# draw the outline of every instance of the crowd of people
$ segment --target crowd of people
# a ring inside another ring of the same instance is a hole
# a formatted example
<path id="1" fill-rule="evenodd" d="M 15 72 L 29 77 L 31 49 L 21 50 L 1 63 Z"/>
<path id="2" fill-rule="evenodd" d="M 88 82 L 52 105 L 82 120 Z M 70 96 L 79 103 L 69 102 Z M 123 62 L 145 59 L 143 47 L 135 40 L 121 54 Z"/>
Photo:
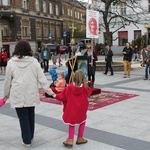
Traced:
<path id="1" fill-rule="evenodd" d="M 68 136 L 67 140 L 62 143 L 67 147 L 72 147 L 74 139 L 75 125 L 79 124 L 78 130 L 78 134 L 76 144 L 84 144 L 88 142 L 84 137 L 84 132 L 87 115 L 88 105 L 88 98 L 92 92 L 92 88 L 95 82 L 96 62 L 98 58 L 94 50 L 93 49 L 92 45 L 88 44 L 85 52 L 83 55 L 87 60 L 87 78 L 85 75 L 84 71 L 78 68 L 74 73 L 72 84 L 68 82 L 69 74 L 68 65 L 70 64 L 66 61 L 66 69 L 62 72 L 57 73 L 57 62 L 59 67 L 61 66 L 61 54 L 53 53 L 52 56 L 49 50 L 45 44 L 43 48 L 38 50 L 36 54 L 33 54 L 30 44 L 24 40 L 20 40 L 16 45 L 12 56 L 9 61 L 7 53 L 4 48 L 1 49 L 0 56 L 0 66 L 5 68 L 0 70 L 5 72 L 4 91 L 4 97 L 0 101 L 0 106 L 3 106 L 8 99 L 9 99 L 11 106 L 15 108 L 19 121 L 21 132 L 22 140 L 22 144 L 27 147 L 31 147 L 32 139 L 34 138 L 35 120 L 35 107 L 40 103 L 39 88 L 39 84 L 44 90 L 46 95 L 55 98 L 63 103 L 63 113 L 62 118 L 65 123 L 69 125 L 68 132 Z M 124 68 L 124 78 L 130 77 L 131 73 L 131 63 L 132 59 L 139 61 L 137 54 L 138 51 L 136 46 L 134 52 L 130 45 L 130 43 L 126 43 L 126 45 L 122 51 Z M 106 49 L 105 56 L 106 66 L 104 74 L 106 75 L 110 69 L 110 75 L 113 77 L 114 73 L 112 65 L 113 61 L 113 52 L 110 45 L 106 45 Z M 142 54 L 143 58 L 142 63 L 145 68 L 145 76 L 144 80 L 148 80 L 148 77 L 150 73 L 150 47 L 144 47 L 142 50 Z M 52 80 L 52 84 L 49 84 L 44 73 L 47 72 L 51 75 Z M 75 54 L 77 57 L 82 55 L 78 47 L 77 48 Z M 51 68 L 49 68 L 49 61 L 51 58 L 52 64 Z M 72 54 L 69 53 L 70 58 Z"/>

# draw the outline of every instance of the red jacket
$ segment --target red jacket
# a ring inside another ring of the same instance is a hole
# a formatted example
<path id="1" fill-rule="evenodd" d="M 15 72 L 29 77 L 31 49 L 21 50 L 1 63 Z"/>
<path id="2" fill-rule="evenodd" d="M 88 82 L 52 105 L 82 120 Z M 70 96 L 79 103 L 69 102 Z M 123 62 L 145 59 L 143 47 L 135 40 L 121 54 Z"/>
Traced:
<path id="1" fill-rule="evenodd" d="M 8 56 L 6 51 L 4 51 L 4 55 L 3 56 L 4 62 L 7 62 Z M 2 60 L 2 52 L 0 52 L 0 63 Z"/>
<path id="2" fill-rule="evenodd" d="M 86 89 L 84 86 L 80 87 L 76 87 L 73 83 L 69 85 L 59 94 L 56 94 L 56 99 L 62 101 L 64 105 L 63 112 L 63 114 L 62 118 L 64 122 L 72 125 L 79 124 L 80 124 L 85 121 L 86 121 L 87 116 L 88 104 L 88 98 L 91 94 L 91 88 L 87 87 Z"/>

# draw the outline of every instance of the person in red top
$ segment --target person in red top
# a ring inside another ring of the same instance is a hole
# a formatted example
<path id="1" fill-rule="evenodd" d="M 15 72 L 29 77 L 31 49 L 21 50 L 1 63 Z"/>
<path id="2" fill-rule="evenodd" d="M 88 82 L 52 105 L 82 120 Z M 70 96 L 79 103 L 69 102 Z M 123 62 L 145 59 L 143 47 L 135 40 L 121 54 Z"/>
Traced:
<path id="1" fill-rule="evenodd" d="M 0 65 L 1 73 L 3 73 L 3 71 L 2 67 L 4 67 L 4 72 L 5 74 L 7 63 L 8 55 L 4 47 L 1 48 L 0 57 Z"/>
<path id="2" fill-rule="evenodd" d="M 62 92 L 62 91 L 66 86 L 66 81 L 64 75 L 64 74 L 65 73 L 62 72 L 58 73 L 58 79 L 56 82 L 55 80 L 54 87 L 51 87 L 52 91 L 56 94 Z"/>
<path id="3" fill-rule="evenodd" d="M 83 71 L 79 69 L 79 70 L 76 71 L 74 77 L 74 82 L 70 84 L 59 94 L 54 95 L 55 98 L 63 102 L 63 113 L 62 118 L 64 122 L 64 123 L 69 124 L 68 137 L 68 139 L 62 143 L 67 147 L 72 147 L 74 138 L 75 126 L 77 124 L 79 124 L 77 142 L 76 140 L 76 144 L 82 144 L 87 143 L 87 139 L 83 138 L 84 131 L 85 127 L 86 117 L 87 119 L 88 102 L 88 98 L 91 94 L 91 88 L 87 86 L 86 82 L 86 78 Z"/>

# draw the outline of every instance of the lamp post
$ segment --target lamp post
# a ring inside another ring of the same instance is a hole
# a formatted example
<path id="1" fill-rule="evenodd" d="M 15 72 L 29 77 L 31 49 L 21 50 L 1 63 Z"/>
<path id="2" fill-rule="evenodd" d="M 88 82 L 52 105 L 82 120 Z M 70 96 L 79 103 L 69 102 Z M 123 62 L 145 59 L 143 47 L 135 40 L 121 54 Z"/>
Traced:
<path id="1" fill-rule="evenodd" d="M 0 49 L 2 46 L 2 34 L 1 25 L 1 21 L 0 23 Z"/>
<path id="2" fill-rule="evenodd" d="M 0 20 L 0 46 L 1 48 L 2 46 L 2 24 Z M 0 15 L 0 19 L 1 19 L 2 15 Z"/>

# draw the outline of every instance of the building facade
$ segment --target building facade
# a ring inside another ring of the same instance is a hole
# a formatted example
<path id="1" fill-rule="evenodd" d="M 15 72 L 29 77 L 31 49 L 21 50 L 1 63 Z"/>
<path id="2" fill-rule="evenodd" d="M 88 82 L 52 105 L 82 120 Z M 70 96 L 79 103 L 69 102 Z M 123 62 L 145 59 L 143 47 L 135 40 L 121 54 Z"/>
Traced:
<path id="1" fill-rule="evenodd" d="M 3 44 L 10 52 L 10 56 L 11 55 L 15 45 L 18 40 L 23 39 L 28 40 L 30 43 L 33 51 L 42 46 L 43 43 L 63 43 L 64 38 L 63 35 L 64 31 L 69 32 L 70 22 L 74 21 L 78 23 L 82 22 L 82 18 L 76 18 L 76 16 L 73 20 L 73 16 L 77 14 L 76 13 L 76 12 L 80 12 L 79 14 L 81 15 L 83 11 L 83 7 L 80 6 L 79 1 L 76 5 L 71 2 L 69 5 L 69 1 L 63 0 L 8 0 L 0 0 L 0 27 L 1 31 L 0 38 L 0 48 Z M 74 9 L 74 11 L 72 11 L 72 6 Z"/>
<path id="2" fill-rule="evenodd" d="M 82 38 L 82 35 L 85 34 L 85 25 L 86 27 L 85 19 L 86 11 L 86 7 L 82 5 L 79 1 L 73 0 L 63 0 L 62 14 L 63 18 L 63 31 L 66 32 L 66 37 L 64 37 L 64 41 L 65 45 L 67 43 L 73 43 L 73 44 L 81 38 Z M 74 41 L 71 41 L 72 40 Z"/>
<path id="3" fill-rule="evenodd" d="M 118 28 L 119 30 L 113 34 L 112 41 L 112 48 L 115 54 L 122 54 L 122 50 L 125 45 L 126 42 L 128 42 L 132 43 L 132 41 L 137 40 L 139 37 L 144 36 L 146 37 L 146 44 L 150 44 L 150 20 L 150 0 L 143 0 L 139 1 L 136 1 L 140 3 L 142 9 L 139 9 L 139 7 L 135 8 L 134 8 L 138 14 L 141 14 L 141 16 L 137 22 L 135 26 L 131 23 L 130 25 L 125 25 L 123 28 L 119 29 L 121 25 L 120 23 L 116 21 L 115 23 L 115 27 L 113 23 L 108 26 L 112 27 L 110 28 L 110 32 L 115 32 Z M 115 12 L 116 11 L 123 16 L 128 16 L 133 17 L 133 19 L 137 17 L 137 16 L 131 8 L 127 7 L 128 6 L 124 4 L 126 3 L 121 3 L 123 4 L 118 5 L 117 10 L 115 9 L 117 8 L 112 5 L 110 8 L 111 12 Z M 99 38 L 94 40 L 98 43 L 105 43 L 105 30 L 103 27 L 103 23 L 101 18 L 100 20 L 100 27 Z M 105 6 L 101 5 L 104 3 L 95 3 L 96 8 L 101 8 L 101 9 Z M 99 17 L 102 18 L 102 15 Z"/>

